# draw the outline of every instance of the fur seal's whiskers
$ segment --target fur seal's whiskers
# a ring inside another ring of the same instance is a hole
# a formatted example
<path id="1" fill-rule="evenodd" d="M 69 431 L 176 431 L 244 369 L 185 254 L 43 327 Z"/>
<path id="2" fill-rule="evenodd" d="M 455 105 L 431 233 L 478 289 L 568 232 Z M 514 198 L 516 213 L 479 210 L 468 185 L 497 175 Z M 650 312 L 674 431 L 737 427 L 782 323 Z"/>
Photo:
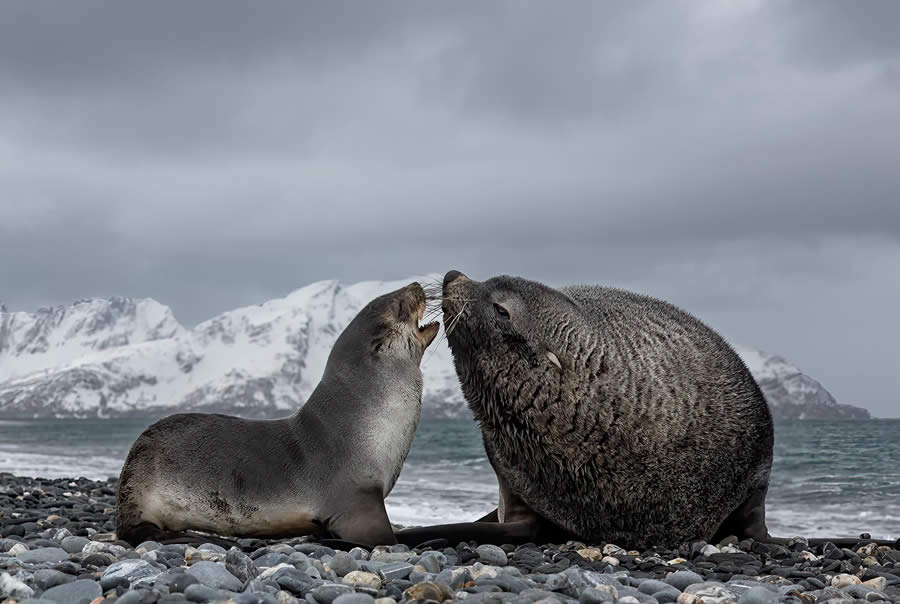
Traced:
<path id="1" fill-rule="evenodd" d="M 447 335 L 451 334 L 454 329 L 459 322 L 461 318 L 469 303 L 469 299 L 464 302 L 462 309 L 459 312 L 451 321 L 449 325 L 446 330 Z"/>
<path id="2" fill-rule="evenodd" d="M 428 363 L 439 346 L 452 331 L 460 319 L 467 306 L 471 300 L 465 299 L 467 300 L 455 300 L 463 302 L 463 306 L 457 314 L 448 322 L 447 322 L 439 340 L 429 353 L 427 358 L 423 361 L 423 365 Z"/>

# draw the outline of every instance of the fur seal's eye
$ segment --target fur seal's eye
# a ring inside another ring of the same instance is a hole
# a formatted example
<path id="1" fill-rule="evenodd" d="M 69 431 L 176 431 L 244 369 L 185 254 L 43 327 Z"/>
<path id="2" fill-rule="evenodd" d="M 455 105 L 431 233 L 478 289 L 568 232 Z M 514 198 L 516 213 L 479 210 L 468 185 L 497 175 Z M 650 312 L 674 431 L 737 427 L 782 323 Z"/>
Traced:
<path id="1" fill-rule="evenodd" d="M 510 319 L 510 313 L 505 307 L 498 303 L 494 303 L 494 308 L 498 315 L 506 319 Z"/>

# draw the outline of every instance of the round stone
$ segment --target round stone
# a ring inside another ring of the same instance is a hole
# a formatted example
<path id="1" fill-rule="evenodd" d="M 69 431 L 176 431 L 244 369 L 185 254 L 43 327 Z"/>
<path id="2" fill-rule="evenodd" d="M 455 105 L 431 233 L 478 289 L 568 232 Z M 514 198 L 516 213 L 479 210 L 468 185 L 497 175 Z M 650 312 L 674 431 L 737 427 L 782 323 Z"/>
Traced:
<path id="1" fill-rule="evenodd" d="M 4 594 L 14 598 L 23 599 L 30 598 L 35 591 L 25 583 L 3 571 L 0 575 L 0 594 Z"/>
<path id="2" fill-rule="evenodd" d="M 46 590 L 56 586 L 74 581 L 76 577 L 60 571 L 52 569 L 43 569 L 35 571 L 33 578 L 34 585 L 41 590 Z"/>
<path id="3" fill-rule="evenodd" d="M 57 586 L 47 590 L 41 595 L 41 599 L 66 604 L 86 600 L 91 601 L 102 595 L 100 584 L 92 580 L 84 579 Z"/>
<path id="4" fill-rule="evenodd" d="M 346 585 L 327 584 L 316 587 L 311 593 L 316 602 L 320 604 L 332 604 L 340 595 L 352 593 L 352 588 Z"/>
<path id="5" fill-rule="evenodd" d="M 610 586 L 601 586 L 606 587 L 610 589 L 590 588 L 585 589 L 579 597 L 579 604 L 600 604 L 608 602 L 614 602 L 618 599 L 618 594 L 614 587 Z"/>
<path id="6" fill-rule="evenodd" d="M 85 545 L 86 545 L 91 541 L 85 537 L 75 536 L 65 537 L 61 542 L 62 549 L 68 553 L 76 554 L 77 553 L 81 553 Z"/>
<path id="7" fill-rule="evenodd" d="M 667 584 L 683 592 L 688 586 L 696 584 L 703 583 L 703 578 L 698 574 L 691 571 L 677 571 L 667 576 L 664 581 Z"/>
<path id="8" fill-rule="evenodd" d="M 342 582 L 346 585 L 360 585 L 378 590 L 382 586 L 382 580 L 377 574 L 357 570 L 347 573 L 343 578 Z"/>
<path id="9" fill-rule="evenodd" d="M 485 544 L 477 547 L 475 552 L 481 561 L 490 565 L 502 567 L 508 565 L 508 557 L 505 551 L 496 545 Z"/>
<path id="10" fill-rule="evenodd" d="M 328 565 L 339 577 L 343 577 L 349 573 L 358 570 L 358 563 L 349 552 L 338 551 Z"/>
<path id="11" fill-rule="evenodd" d="M 847 574 L 838 574 L 833 577 L 831 584 L 833 587 L 840 588 L 846 587 L 852 585 L 856 585 L 861 584 L 862 581 L 857 577 L 853 575 Z"/>
<path id="12" fill-rule="evenodd" d="M 217 563 L 208 561 L 200 561 L 194 563 L 186 572 L 194 577 L 202 584 L 215 589 L 219 589 L 237 592 L 241 589 L 242 583 L 223 566 Z"/>
<path id="13" fill-rule="evenodd" d="M 249 556 L 248 556 L 235 547 L 233 547 L 226 553 L 225 562 L 226 570 L 236 577 L 240 581 L 243 583 L 258 576 L 259 571 Z"/>
<path id="14" fill-rule="evenodd" d="M 762 586 L 755 586 L 757 587 L 752 587 L 741 595 L 738 601 L 739 604 L 773 604 L 779 601 L 778 594 Z"/>
<path id="15" fill-rule="evenodd" d="M 114 586 L 123 580 L 127 580 L 130 587 L 134 587 L 151 582 L 163 572 L 145 560 L 137 559 L 130 559 L 116 562 L 109 566 L 104 572 L 101 578 L 101 583 Z"/>
<path id="16" fill-rule="evenodd" d="M 375 600 L 371 595 L 362 593 L 346 593 L 348 594 L 343 594 L 334 599 L 332 604 L 374 604 Z"/>
<path id="17" fill-rule="evenodd" d="M 68 560 L 70 554 L 63 549 L 58 547 L 43 547 L 37 549 L 31 550 L 18 554 L 17 558 L 24 563 L 42 563 L 59 562 Z"/>

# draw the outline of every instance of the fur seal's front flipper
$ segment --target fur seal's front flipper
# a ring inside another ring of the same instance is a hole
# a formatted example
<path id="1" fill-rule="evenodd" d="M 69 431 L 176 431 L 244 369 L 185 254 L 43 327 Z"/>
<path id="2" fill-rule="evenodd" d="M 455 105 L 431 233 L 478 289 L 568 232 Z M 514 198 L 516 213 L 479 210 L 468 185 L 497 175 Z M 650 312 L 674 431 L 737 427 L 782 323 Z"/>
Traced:
<path id="1" fill-rule="evenodd" d="M 397 543 L 384 505 L 384 501 L 380 491 L 371 491 L 367 493 L 358 494 L 360 500 L 354 502 L 343 512 L 337 514 L 328 520 L 327 524 L 329 532 L 337 536 L 342 540 L 361 543 L 370 548 L 376 545 L 392 545 Z"/>

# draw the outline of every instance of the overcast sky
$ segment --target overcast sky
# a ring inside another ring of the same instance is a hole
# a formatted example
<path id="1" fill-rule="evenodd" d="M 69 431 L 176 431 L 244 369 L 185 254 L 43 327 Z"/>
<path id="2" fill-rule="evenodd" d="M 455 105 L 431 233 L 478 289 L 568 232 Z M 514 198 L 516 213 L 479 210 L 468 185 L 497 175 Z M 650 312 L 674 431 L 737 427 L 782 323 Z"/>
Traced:
<path id="1" fill-rule="evenodd" d="M 457 268 L 478 279 L 507 272 L 559 285 L 575 282 L 605 283 L 666 298 L 697 315 L 733 342 L 783 355 L 820 381 L 842 402 L 861 404 L 880 416 L 900 416 L 900 34 L 900 2 L 598 2 L 104 2 L 29 2 L 5 3 L 0 24 L 0 297 L 12 311 L 113 294 L 159 299 L 188 326 L 221 311 L 279 296 L 317 279 L 391 279 Z"/>

